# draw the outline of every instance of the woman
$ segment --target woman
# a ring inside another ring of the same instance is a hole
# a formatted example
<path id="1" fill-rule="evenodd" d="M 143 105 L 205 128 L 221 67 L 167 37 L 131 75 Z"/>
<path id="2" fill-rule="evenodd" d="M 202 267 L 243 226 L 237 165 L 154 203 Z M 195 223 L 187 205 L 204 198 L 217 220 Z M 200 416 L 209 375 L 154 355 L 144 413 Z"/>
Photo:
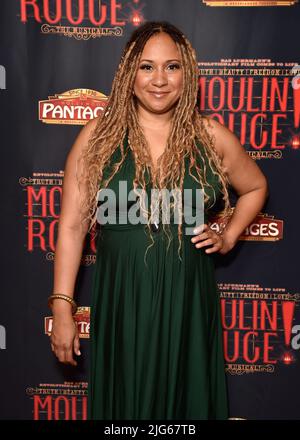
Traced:
<path id="1" fill-rule="evenodd" d="M 185 233 L 186 222 L 165 224 L 153 222 L 152 211 L 140 201 L 140 211 L 150 213 L 145 224 L 101 223 L 93 282 L 91 313 L 88 411 L 90 419 L 228 419 L 228 405 L 224 365 L 219 298 L 214 272 L 213 253 L 225 254 L 233 248 L 241 234 L 262 208 L 267 197 L 267 182 L 261 171 L 245 151 L 234 134 L 219 123 L 200 114 L 196 106 L 198 83 L 196 54 L 186 37 L 175 27 L 166 22 L 148 22 L 135 31 L 126 46 L 114 79 L 107 107 L 102 116 L 89 122 L 78 135 L 66 161 L 62 204 L 56 248 L 53 293 L 64 295 L 50 299 L 53 312 L 52 349 L 59 360 L 65 364 L 77 365 L 74 355 L 80 355 L 78 333 L 72 317 L 74 288 L 86 234 L 99 219 L 96 201 L 102 189 L 112 189 L 117 198 L 117 209 L 121 211 L 119 182 L 127 182 L 130 190 L 175 189 L 204 189 L 204 219 L 192 236 Z M 207 225 L 211 209 L 221 200 L 224 227 L 217 233 Z M 238 197 L 233 216 L 231 212 L 227 189 L 229 183 L 236 190 Z M 125 212 L 131 208 L 126 203 Z"/>

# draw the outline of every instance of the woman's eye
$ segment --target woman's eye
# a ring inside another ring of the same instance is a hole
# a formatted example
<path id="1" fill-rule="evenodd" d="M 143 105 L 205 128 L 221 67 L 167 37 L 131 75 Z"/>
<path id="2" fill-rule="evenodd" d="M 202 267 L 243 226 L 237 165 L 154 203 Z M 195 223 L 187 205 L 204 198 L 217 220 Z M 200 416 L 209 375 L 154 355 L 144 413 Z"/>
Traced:
<path id="1" fill-rule="evenodd" d="M 180 69 L 180 65 L 176 63 L 177 64 L 173 63 L 175 64 L 171 64 L 166 67 L 171 70 L 175 70 Z M 152 69 L 152 66 L 151 65 L 147 65 L 145 64 L 140 66 L 140 69 L 150 71 L 148 70 Z"/>
<path id="2" fill-rule="evenodd" d="M 175 70 L 180 68 L 180 65 L 178 64 L 171 64 L 167 67 L 173 68 L 170 70 Z"/>
<path id="3" fill-rule="evenodd" d="M 142 65 L 141 64 L 140 69 L 146 70 L 150 70 L 147 68 L 149 68 L 153 67 L 149 65 Z"/>

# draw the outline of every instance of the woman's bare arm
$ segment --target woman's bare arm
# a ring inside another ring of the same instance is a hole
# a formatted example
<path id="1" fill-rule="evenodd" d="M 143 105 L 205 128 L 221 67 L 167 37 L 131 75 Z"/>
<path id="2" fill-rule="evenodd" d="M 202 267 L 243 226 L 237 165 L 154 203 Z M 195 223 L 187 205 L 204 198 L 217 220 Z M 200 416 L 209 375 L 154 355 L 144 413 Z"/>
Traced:
<path id="1" fill-rule="evenodd" d="M 82 227 L 80 223 L 79 198 L 79 191 L 76 176 L 76 162 L 82 150 L 87 144 L 89 138 L 96 124 L 97 120 L 95 119 L 88 122 L 79 133 L 66 159 L 62 195 L 61 211 L 58 226 L 58 234 L 56 244 L 54 264 L 54 274 L 53 293 L 61 293 L 73 297 L 75 284 L 82 256 L 84 242 L 87 231 L 87 227 Z M 68 310 L 71 314 L 71 305 L 65 301 L 56 299 L 53 303 L 53 313 L 64 313 Z M 84 195 L 84 186 L 81 189 Z"/>
<path id="2" fill-rule="evenodd" d="M 215 120 L 210 118 L 212 125 L 211 133 L 215 136 L 216 141 L 215 145 L 227 173 L 230 183 L 238 196 L 234 211 L 224 231 L 223 236 L 225 242 L 225 246 L 228 250 L 235 245 L 239 237 L 264 206 L 267 197 L 269 193 L 267 179 L 254 161 L 249 156 L 239 141 L 236 135 L 227 128 Z"/>
<path id="3" fill-rule="evenodd" d="M 62 196 L 61 210 L 58 227 L 58 235 L 56 243 L 54 266 L 54 278 L 53 293 L 61 293 L 73 297 L 75 284 L 82 256 L 84 242 L 88 227 L 82 225 L 80 214 L 80 196 L 76 175 L 76 171 L 80 173 L 82 165 L 78 166 L 77 161 L 83 149 L 87 144 L 90 136 L 98 120 L 92 120 L 81 130 L 74 143 L 67 157 L 65 167 Z M 77 362 L 74 358 L 74 353 L 79 356 L 80 354 L 80 343 L 77 325 L 73 318 L 71 306 L 67 301 L 60 299 L 55 299 L 52 306 L 53 318 L 52 329 L 50 339 L 52 350 L 60 362 L 76 366 Z M 80 190 L 85 194 L 85 189 L 82 184 Z"/>

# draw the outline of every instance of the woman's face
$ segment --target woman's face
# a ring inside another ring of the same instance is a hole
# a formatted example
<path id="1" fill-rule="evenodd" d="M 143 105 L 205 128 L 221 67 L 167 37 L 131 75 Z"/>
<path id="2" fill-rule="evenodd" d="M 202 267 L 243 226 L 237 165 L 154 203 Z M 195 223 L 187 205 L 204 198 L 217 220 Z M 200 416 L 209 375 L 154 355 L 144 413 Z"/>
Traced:
<path id="1" fill-rule="evenodd" d="M 169 35 L 165 33 L 160 33 L 151 37 L 146 43 L 142 52 L 134 85 L 134 92 L 136 96 L 138 104 L 147 111 L 159 114 L 168 112 L 176 105 L 182 92 L 183 80 L 183 74 L 181 57 L 179 52 L 175 43 Z"/>

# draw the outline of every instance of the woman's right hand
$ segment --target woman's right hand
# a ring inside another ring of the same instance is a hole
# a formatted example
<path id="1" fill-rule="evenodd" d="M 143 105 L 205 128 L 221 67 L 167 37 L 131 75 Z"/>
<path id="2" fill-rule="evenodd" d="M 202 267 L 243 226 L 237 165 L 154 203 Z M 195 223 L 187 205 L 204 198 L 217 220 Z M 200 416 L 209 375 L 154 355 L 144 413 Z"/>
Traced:
<path id="1" fill-rule="evenodd" d="M 77 367 L 77 361 L 73 357 L 74 353 L 79 356 L 80 354 L 80 344 L 77 323 L 75 322 L 70 310 L 58 311 L 54 312 L 54 307 L 53 309 L 53 318 L 52 329 L 50 338 L 52 350 L 60 362 L 72 365 Z"/>

